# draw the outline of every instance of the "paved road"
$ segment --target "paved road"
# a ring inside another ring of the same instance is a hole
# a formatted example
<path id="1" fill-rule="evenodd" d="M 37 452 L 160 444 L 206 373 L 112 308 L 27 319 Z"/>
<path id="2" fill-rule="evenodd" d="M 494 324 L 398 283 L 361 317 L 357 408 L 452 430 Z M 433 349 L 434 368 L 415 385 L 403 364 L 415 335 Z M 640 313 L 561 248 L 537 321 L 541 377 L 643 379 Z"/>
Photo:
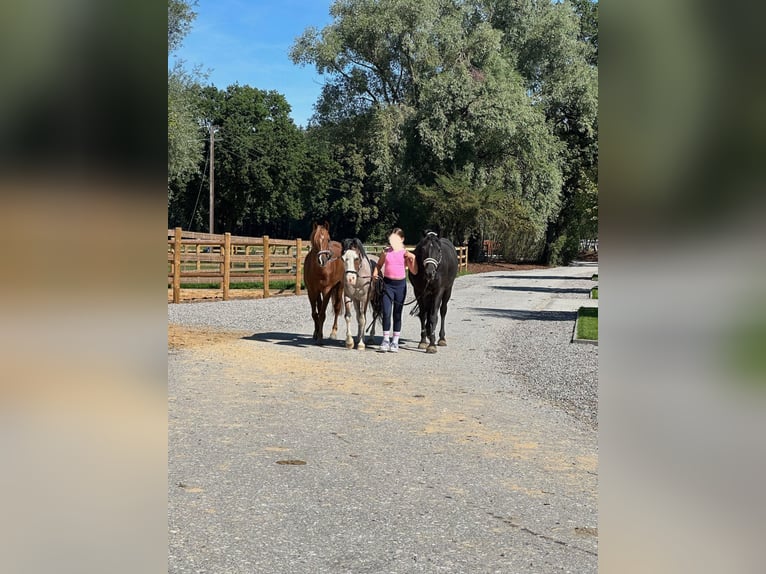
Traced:
<path id="1" fill-rule="evenodd" d="M 501 573 L 597 572 L 597 431 L 591 418 L 580 414 L 591 402 L 546 395 L 546 390 L 578 379 L 574 372 L 588 365 L 593 390 L 598 347 L 570 344 L 573 310 L 586 303 L 594 266 L 517 272 L 499 272 L 457 278 L 447 319 L 447 346 L 432 356 L 416 349 L 419 325 L 414 317 L 404 317 L 405 345 L 399 354 L 346 350 L 339 341 L 319 349 L 311 341 L 312 326 L 306 297 L 168 306 L 173 346 L 169 353 L 169 572 L 250 573 L 408 573 L 413 572 Z M 546 359 L 559 353 L 570 358 L 564 363 Z M 526 337 L 534 338 L 533 351 L 524 348 Z"/>

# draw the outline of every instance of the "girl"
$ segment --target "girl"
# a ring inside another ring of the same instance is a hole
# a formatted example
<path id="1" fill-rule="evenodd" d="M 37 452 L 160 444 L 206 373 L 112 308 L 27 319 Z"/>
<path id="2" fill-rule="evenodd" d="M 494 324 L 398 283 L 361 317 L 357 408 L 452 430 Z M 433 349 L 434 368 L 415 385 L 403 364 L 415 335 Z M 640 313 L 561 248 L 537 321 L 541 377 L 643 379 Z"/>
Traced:
<path id="1" fill-rule="evenodd" d="M 404 232 L 399 228 L 394 228 L 388 238 L 389 244 L 380 257 L 376 266 L 373 271 L 373 280 L 377 280 L 379 274 L 382 268 L 384 286 L 383 303 L 383 341 L 379 348 L 380 352 L 398 352 L 398 346 L 402 322 L 401 317 L 406 294 L 406 267 L 413 275 L 418 273 L 417 263 L 414 254 L 404 249 Z M 392 309 L 393 307 L 393 341 L 390 340 L 391 330 Z"/>

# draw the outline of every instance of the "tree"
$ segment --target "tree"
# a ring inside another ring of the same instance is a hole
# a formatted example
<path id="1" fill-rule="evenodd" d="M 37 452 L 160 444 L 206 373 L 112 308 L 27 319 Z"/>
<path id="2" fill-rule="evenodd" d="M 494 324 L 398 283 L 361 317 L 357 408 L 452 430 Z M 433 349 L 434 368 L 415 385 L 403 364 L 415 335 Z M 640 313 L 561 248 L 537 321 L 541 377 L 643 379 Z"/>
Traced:
<path id="1" fill-rule="evenodd" d="M 198 81 L 200 75 L 199 71 L 189 72 L 184 69 L 182 61 L 177 61 L 168 71 L 168 204 L 170 210 L 177 199 L 177 194 L 199 170 L 202 158 L 203 143 L 200 127 L 197 121 L 198 115 L 197 105 L 199 88 Z M 197 5 L 196 0 L 187 1 L 181 0 L 168 0 L 168 56 L 178 49 L 191 26 L 196 14 L 192 8 Z"/>
<path id="2" fill-rule="evenodd" d="M 598 131 L 597 127 L 598 97 L 597 63 L 598 49 L 597 3 L 589 0 L 575 0 L 559 3 L 530 0 L 485 0 L 484 7 L 494 27 L 503 31 L 503 48 L 506 59 L 512 60 L 524 79 L 525 86 L 536 105 L 544 114 L 551 131 L 562 144 L 562 178 L 561 209 L 548 221 L 543 257 L 555 264 L 567 263 L 577 254 L 581 237 L 594 232 L 593 226 L 581 223 L 596 214 L 597 188 Z"/>
<path id="3" fill-rule="evenodd" d="M 168 0 L 168 52 L 169 54 L 178 49 L 185 37 L 191 29 L 192 24 L 197 15 L 194 9 L 198 4 L 198 0 Z"/>
<path id="4" fill-rule="evenodd" d="M 342 0 L 331 5 L 334 21 L 320 32 L 310 27 L 294 44 L 291 55 L 296 64 L 312 64 L 329 78 L 319 101 L 314 121 L 321 125 L 352 123 L 353 118 L 367 118 L 352 135 L 358 148 L 373 153 L 367 157 L 368 179 L 385 201 L 385 209 L 408 233 L 421 231 L 425 208 L 422 199 L 433 200 L 458 186 L 465 205 L 475 205 L 492 181 L 517 202 L 528 204 L 535 213 L 535 233 L 542 237 L 546 223 L 557 214 L 561 184 L 560 148 L 546 123 L 546 116 L 526 92 L 523 79 L 501 52 L 503 32 L 494 28 L 477 3 L 449 0 Z"/>
<path id="5" fill-rule="evenodd" d="M 168 72 L 168 181 L 169 185 L 174 182 L 182 185 L 189 180 L 192 175 L 198 172 L 204 144 L 201 129 L 198 123 L 197 95 L 198 87 L 195 80 L 185 71 L 181 65 L 177 64 Z"/>
<path id="6" fill-rule="evenodd" d="M 276 92 L 268 92 L 247 86 L 232 85 L 225 90 L 210 86 L 203 89 L 201 104 L 203 123 L 218 126 L 215 150 L 216 221 L 222 228 L 249 234 L 289 234 L 291 223 L 302 218 L 302 207 L 300 199 L 301 171 L 305 155 L 304 135 L 289 117 L 290 108 L 284 97 Z"/>

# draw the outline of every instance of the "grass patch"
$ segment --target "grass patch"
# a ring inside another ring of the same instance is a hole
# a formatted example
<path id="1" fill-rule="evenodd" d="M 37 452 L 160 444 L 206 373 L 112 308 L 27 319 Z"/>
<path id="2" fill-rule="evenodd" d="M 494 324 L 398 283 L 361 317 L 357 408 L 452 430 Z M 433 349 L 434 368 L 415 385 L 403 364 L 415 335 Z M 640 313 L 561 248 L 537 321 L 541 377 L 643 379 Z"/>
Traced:
<path id="1" fill-rule="evenodd" d="M 598 281 L 598 274 L 593 274 L 591 278 L 592 281 Z"/>
<path id="2" fill-rule="evenodd" d="M 591 289 L 590 295 L 591 299 L 598 299 L 598 287 L 595 287 Z"/>
<path id="3" fill-rule="evenodd" d="M 583 339 L 598 340 L 598 308 L 581 307 L 578 311 L 578 316 L 577 337 Z"/>
<path id="4" fill-rule="evenodd" d="M 221 282 L 211 282 L 209 283 L 181 283 L 181 289 L 221 289 Z M 294 290 L 295 286 L 295 281 L 270 281 L 270 290 L 278 291 L 281 290 Z M 263 289 L 263 282 L 234 282 L 230 284 L 230 289 Z M 300 288 L 305 289 L 305 284 L 302 280 Z"/>
<path id="5" fill-rule="evenodd" d="M 725 348 L 726 354 L 726 362 L 731 372 L 737 375 L 737 381 L 753 387 L 766 388 L 766 355 L 763 351 L 766 346 L 766 321 L 761 317 L 755 317 L 742 321 L 731 329 Z"/>

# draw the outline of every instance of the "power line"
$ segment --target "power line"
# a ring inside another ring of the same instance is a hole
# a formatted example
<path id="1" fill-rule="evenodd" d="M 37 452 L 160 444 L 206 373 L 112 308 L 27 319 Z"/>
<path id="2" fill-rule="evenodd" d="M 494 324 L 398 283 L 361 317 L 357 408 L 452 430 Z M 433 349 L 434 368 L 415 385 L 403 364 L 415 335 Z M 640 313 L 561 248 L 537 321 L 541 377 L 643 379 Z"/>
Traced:
<path id="1" fill-rule="evenodd" d="M 207 172 L 207 168 L 209 163 L 209 156 L 206 160 L 201 179 L 197 197 L 195 203 L 194 209 L 193 209 L 187 229 L 191 229 L 191 225 L 196 212 L 197 207 L 201 192 L 201 189 L 204 182 L 205 174 Z"/>

